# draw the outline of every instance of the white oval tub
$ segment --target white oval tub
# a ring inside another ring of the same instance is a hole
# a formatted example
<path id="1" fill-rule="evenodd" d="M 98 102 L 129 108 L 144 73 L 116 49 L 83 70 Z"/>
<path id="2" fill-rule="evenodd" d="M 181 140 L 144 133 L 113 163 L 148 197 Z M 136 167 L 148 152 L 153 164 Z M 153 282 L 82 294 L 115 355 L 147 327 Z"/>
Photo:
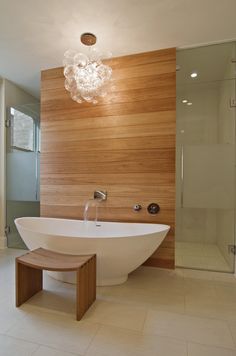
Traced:
<path id="1" fill-rule="evenodd" d="M 168 225 L 154 224 L 131 223 L 109 222 L 99 222 L 100 226 L 96 226 L 93 221 L 86 222 L 79 220 L 33 217 L 24 217 L 15 219 L 15 224 L 23 240 L 28 248 L 32 250 L 40 247 L 54 251 L 69 254 L 90 254 L 95 253 L 97 256 L 97 285 L 110 285 L 121 284 L 127 280 L 128 274 L 134 270 L 144 262 L 159 246 L 168 232 L 170 227 Z M 75 283 L 75 275 L 71 272 L 49 272 L 53 277 L 62 281 L 71 283 Z"/>

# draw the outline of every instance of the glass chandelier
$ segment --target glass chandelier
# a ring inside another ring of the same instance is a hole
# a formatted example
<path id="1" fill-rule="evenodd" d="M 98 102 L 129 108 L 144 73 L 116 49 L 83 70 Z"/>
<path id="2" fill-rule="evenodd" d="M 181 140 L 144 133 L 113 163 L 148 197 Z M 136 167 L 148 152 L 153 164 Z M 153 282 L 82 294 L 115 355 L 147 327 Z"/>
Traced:
<path id="1" fill-rule="evenodd" d="M 83 54 L 73 50 L 69 50 L 65 52 L 63 61 L 65 81 L 65 89 L 70 92 L 71 98 L 78 103 L 82 103 L 84 101 L 96 104 L 98 102 L 97 97 L 104 97 L 107 93 L 108 86 L 112 75 L 112 69 L 108 66 L 102 63 L 102 54 L 94 48 L 90 47 L 96 43 L 96 36 L 90 33 L 86 33 L 81 36 L 81 42 L 87 46 L 90 46 L 88 55 Z"/>

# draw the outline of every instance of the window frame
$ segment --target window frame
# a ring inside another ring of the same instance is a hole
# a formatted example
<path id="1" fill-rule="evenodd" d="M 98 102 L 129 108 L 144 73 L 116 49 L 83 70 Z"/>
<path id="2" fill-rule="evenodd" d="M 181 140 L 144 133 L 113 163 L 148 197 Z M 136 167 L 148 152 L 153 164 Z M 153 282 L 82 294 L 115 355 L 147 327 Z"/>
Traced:
<path id="1" fill-rule="evenodd" d="M 31 116 L 13 107 L 11 107 L 10 110 L 10 129 L 11 127 L 10 134 L 10 149 L 25 152 L 36 152 L 37 148 L 36 149 L 37 135 L 37 124 L 35 119 Z M 14 113 L 12 113 L 12 109 L 13 110 L 17 111 L 23 114 L 32 119 L 33 125 L 33 148 L 31 149 L 24 148 L 16 145 L 14 145 Z"/>

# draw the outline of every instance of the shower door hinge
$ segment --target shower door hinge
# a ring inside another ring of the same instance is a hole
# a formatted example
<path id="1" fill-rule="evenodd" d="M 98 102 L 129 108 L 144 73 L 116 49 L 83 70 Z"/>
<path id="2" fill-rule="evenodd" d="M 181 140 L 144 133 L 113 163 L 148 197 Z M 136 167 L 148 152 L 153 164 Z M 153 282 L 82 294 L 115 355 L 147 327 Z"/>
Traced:
<path id="1" fill-rule="evenodd" d="M 228 252 L 233 254 L 236 255 L 236 245 L 228 245 Z"/>
<path id="2" fill-rule="evenodd" d="M 230 101 L 230 106 L 231 108 L 236 107 L 236 98 L 231 98 Z"/>
<path id="3" fill-rule="evenodd" d="M 6 225 L 8 226 L 5 226 L 5 231 L 4 229 L 5 233 L 5 237 L 6 236 L 10 233 L 10 226 Z"/>
<path id="4" fill-rule="evenodd" d="M 5 122 L 5 126 L 6 128 L 10 128 L 11 126 L 11 120 L 10 119 L 6 119 Z"/>

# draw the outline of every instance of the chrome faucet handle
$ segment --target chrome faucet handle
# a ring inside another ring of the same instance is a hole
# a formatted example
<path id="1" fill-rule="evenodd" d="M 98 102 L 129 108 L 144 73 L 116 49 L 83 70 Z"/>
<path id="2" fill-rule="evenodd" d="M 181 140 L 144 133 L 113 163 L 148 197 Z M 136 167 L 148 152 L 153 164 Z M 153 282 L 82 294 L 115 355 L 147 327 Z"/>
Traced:
<path id="1" fill-rule="evenodd" d="M 107 192 L 105 191 L 101 191 L 97 190 L 99 191 L 94 191 L 94 199 L 98 199 L 103 201 L 107 200 Z"/>

